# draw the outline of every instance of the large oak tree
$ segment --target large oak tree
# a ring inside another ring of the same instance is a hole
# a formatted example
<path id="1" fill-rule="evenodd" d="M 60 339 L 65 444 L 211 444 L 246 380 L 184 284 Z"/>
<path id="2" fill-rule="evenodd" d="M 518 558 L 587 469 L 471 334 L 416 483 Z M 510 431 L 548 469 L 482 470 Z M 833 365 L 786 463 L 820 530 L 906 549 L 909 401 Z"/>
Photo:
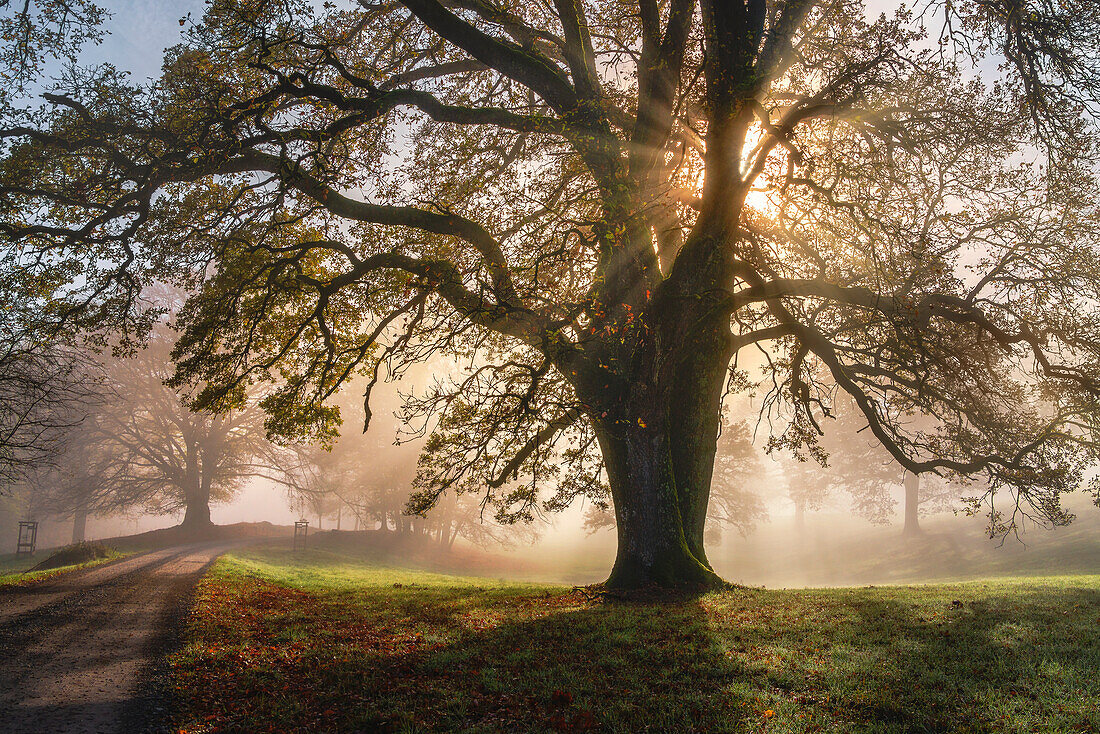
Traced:
<path id="1" fill-rule="evenodd" d="M 178 380 L 204 383 L 199 406 L 231 408 L 251 382 L 273 380 L 271 429 L 300 437 L 332 437 L 336 415 L 324 401 L 357 372 L 382 380 L 440 351 L 463 360 L 469 372 L 411 399 L 407 417 L 434 432 L 412 510 L 423 511 L 450 488 L 478 486 L 506 520 L 610 490 L 619 541 L 611 585 L 716 583 L 702 544 L 724 391 L 761 389 L 777 447 L 811 445 L 838 389 L 851 396 L 876 438 L 908 471 L 975 474 L 1051 519 L 1065 519 L 1057 499 L 1097 456 L 1093 439 L 1099 383 L 1096 122 L 1100 92 L 1100 26 L 1091 0 L 924 0 L 876 18 L 857 0 L 362 0 L 357 4 L 214 0 L 186 44 L 169 51 L 160 81 L 140 88 L 110 66 L 66 75 L 39 110 L 8 110 L 0 175 L 0 232 L 27 258 L 72 268 L 74 300 L 91 319 L 126 320 L 149 271 L 198 291 L 181 314 Z M 916 431 L 906 418 L 915 411 L 930 417 L 935 428 Z"/>

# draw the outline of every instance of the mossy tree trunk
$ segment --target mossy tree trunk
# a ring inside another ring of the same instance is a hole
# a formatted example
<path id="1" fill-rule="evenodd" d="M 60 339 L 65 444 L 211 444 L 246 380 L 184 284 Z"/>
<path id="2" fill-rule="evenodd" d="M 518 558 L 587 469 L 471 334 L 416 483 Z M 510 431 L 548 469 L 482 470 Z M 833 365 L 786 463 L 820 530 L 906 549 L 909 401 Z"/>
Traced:
<path id="1" fill-rule="evenodd" d="M 618 394 L 605 415 L 594 421 L 612 494 L 618 533 L 618 553 L 607 586 L 626 589 L 650 585 L 709 587 L 723 583 L 708 562 L 704 546 L 704 534 L 720 420 L 720 406 L 729 355 L 729 323 L 711 309 L 680 308 L 676 303 L 662 310 L 632 356 L 630 373 L 621 381 Z"/>
<path id="2" fill-rule="evenodd" d="M 705 504 L 706 498 L 702 496 L 710 487 L 678 485 L 673 467 L 671 442 L 666 428 L 651 429 L 647 426 L 614 431 L 600 430 L 600 441 L 614 502 L 618 537 L 618 549 L 615 564 L 606 584 L 612 588 L 631 588 L 647 586 L 717 585 L 721 581 L 711 568 L 701 543 L 694 536 L 695 516 L 684 514 L 682 507 Z"/>

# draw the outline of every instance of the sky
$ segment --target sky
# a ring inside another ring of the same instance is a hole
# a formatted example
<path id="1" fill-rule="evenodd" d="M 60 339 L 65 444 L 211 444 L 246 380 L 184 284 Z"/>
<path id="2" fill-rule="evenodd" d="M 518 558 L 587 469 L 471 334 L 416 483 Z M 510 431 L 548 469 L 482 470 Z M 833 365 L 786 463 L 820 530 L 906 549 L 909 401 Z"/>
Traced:
<path id="1" fill-rule="evenodd" d="M 147 0 L 99 0 L 113 14 L 107 26 L 111 34 L 100 47 L 89 51 L 88 57 L 112 61 L 117 67 L 133 72 L 136 77 L 152 77 L 158 73 L 164 49 L 181 41 L 183 28 L 178 21 L 190 13 L 193 19 L 199 20 L 206 4 L 193 0 Z M 899 5 L 898 0 L 866 0 L 868 15 L 873 17 L 882 12 L 890 12 Z"/>
<path id="2" fill-rule="evenodd" d="M 103 60 L 111 62 L 120 69 L 131 71 L 137 79 L 153 77 L 159 74 L 164 49 L 181 42 L 185 28 L 180 26 L 179 20 L 190 12 L 196 20 L 204 10 L 204 3 L 193 0 L 180 0 L 173 2 L 162 0 L 99 0 L 113 14 L 106 26 L 110 34 L 99 47 L 87 49 L 85 55 L 86 60 Z"/>

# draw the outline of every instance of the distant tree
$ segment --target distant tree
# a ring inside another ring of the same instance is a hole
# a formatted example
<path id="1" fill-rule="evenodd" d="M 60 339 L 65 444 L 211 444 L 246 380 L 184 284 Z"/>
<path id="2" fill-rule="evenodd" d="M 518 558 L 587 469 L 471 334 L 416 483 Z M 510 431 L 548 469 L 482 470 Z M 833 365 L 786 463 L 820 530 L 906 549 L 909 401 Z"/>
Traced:
<path id="1" fill-rule="evenodd" d="M 828 469 L 800 453 L 785 452 L 775 456 L 781 465 L 786 485 L 786 493 L 794 508 L 794 522 L 796 532 L 801 533 L 805 530 L 805 513 L 821 510 L 834 488 L 829 480 Z"/>
<path id="2" fill-rule="evenodd" d="M 263 413 L 249 404 L 217 415 L 189 409 L 179 394 L 164 382 L 172 373 L 170 354 L 173 334 L 165 328 L 158 328 L 147 348 L 130 357 L 103 357 L 106 396 L 87 417 L 80 430 L 69 435 L 55 465 L 37 473 L 29 480 L 38 503 L 55 511 L 74 514 L 78 525 L 87 514 L 108 513 L 137 507 L 160 514 L 184 510 L 183 528 L 200 529 L 211 525 L 210 504 L 229 500 L 247 480 L 262 477 L 284 483 L 293 467 L 293 453 L 266 440 Z"/>
<path id="3" fill-rule="evenodd" d="M 356 525 L 407 535 L 430 536 L 443 550 L 450 550 L 459 536 L 476 545 L 506 544 L 522 538 L 534 538 L 535 529 L 525 523 L 518 525 L 496 523 L 491 513 L 486 517 L 480 491 L 463 492 L 457 487 L 428 508 L 409 508 L 422 442 L 409 435 L 401 444 L 383 440 L 387 428 L 394 428 L 387 421 L 375 421 L 369 434 L 357 435 L 353 432 L 342 432 L 330 448 L 311 446 L 301 450 L 301 468 L 293 483 L 293 496 L 304 505 L 328 515 L 346 508 L 356 519 Z M 332 400 L 345 417 L 361 411 L 350 398 L 362 385 L 354 383 Z"/>
<path id="4" fill-rule="evenodd" d="M 757 522 L 768 518 L 762 496 L 767 494 L 766 478 L 761 449 L 754 445 L 752 428 L 748 421 L 726 419 L 718 439 L 714 473 L 708 518 L 713 533 L 723 527 L 734 527 L 743 535 L 751 531 Z"/>
<path id="5" fill-rule="evenodd" d="M 160 81 L 143 88 L 109 67 L 64 76 L 42 110 L 3 110 L 0 222 L 8 246 L 70 269 L 73 304 L 124 322 L 140 279 L 172 273 L 197 293 L 181 314 L 178 380 L 207 385 L 196 405 L 227 410 L 245 385 L 274 379 L 273 427 L 295 437 L 331 437 L 336 414 L 324 404 L 344 381 L 445 353 L 471 360 L 477 374 L 444 385 L 415 404 L 439 415 L 412 509 L 420 513 L 458 486 L 479 488 L 499 519 L 520 519 L 610 489 L 620 541 L 610 585 L 718 584 L 703 547 L 723 392 L 760 383 L 792 446 L 812 442 L 831 404 L 820 373 L 855 401 L 875 438 L 909 471 L 984 475 L 991 493 L 1010 489 L 1018 507 L 1066 523 L 1059 499 L 1099 457 L 1094 437 L 1100 394 L 1097 122 L 1100 105 L 1100 19 L 1093 0 L 921 0 L 891 16 L 869 17 L 860 0 L 556 0 L 552 4 L 472 0 L 326 3 L 213 0 L 185 44 L 169 51 Z M 762 381 L 729 374 L 738 353 L 759 347 L 768 356 Z M 936 419 L 933 432 L 909 430 L 903 417 L 915 409 Z M 991 85 L 975 77 L 1000 67 Z"/>
<path id="6" fill-rule="evenodd" d="M 46 341 L 31 344 L 19 339 L 6 339 L 0 333 L 0 495 L 7 493 L 29 473 L 52 464 L 75 429 L 80 429 L 89 411 L 94 410 L 100 398 L 98 383 L 101 377 L 94 363 L 81 352 L 62 343 Z"/>
<path id="7" fill-rule="evenodd" d="M 964 509 L 965 484 L 957 479 L 951 480 L 936 474 L 917 475 L 902 469 L 892 457 L 873 441 L 856 436 L 848 450 L 829 453 L 826 466 L 808 458 L 798 459 L 785 454 L 779 458 L 787 484 L 788 496 L 795 507 L 795 522 L 798 529 L 803 529 L 805 512 L 819 511 L 829 499 L 843 493 L 848 495 L 853 513 L 877 524 L 888 524 L 898 508 L 892 492 L 899 487 L 902 491 L 901 513 L 903 520 L 902 535 L 911 536 L 921 533 L 919 518 L 926 512 L 944 510 L 954 507 Z"/>
<path id="8" fill-rule="evenodd" d="M 902 488 L 903 535 L 919 534 L 919 517 L 923 510 L 947 508 L 954 501 L 959 507 L 966 491 L 964 483 L 957 479 L 953 481 L 933 473 L 925 475 L 922 488 L 921 476 L 905 470 L 887 450 L 870 433 L 868 423 L 856 406 L 849 401 L 842 400 L 837 403 L 833 418 L 822 425 L 823 434 L 815 444 L 813 453 L 799 452 L 797 457 L 784 451 L 781 462 L 788 476 L 789 492 L 798 513 L 819 508 L 826 497 L 842 492 L 849 495 L 854 513 L 875 523 L 886 523 L 896 513 L 894 490 Z M 907 416 L 908 426 L 922 426 L 926 431 L 933 427 L 930 420 L 922 416 Z"/>
<path id="9" fill-rule="evenodd" d="M 416 453 L 393 451 L 394 447 L 379 441 L 376 434 L 367 441 L 352 434 L 339 436 L 330 449 L 318 446 L 308 446 L 299 451 L 299 470 L 293 483 L 292 496 L 295 502 L 319 516 L 347 512 L 355 519 L 357 526 L 400 529 L 415 469 Z"/>
<path id="10" fill-rule="evenodd" d="M 62 276 L 48 271 L 36 273 L 21 265 L 16 254 L 0 252 L 0 494 L 6 494 L 29 470 L 49 464 L 71 430 L 79 427 L 86 414 L 98 400 L 101 392 L 102 374 L 94 356 L 87 347 L 96 345 L 95 334 L 80 334 L 73 324 L 65 323 L 61 312 L 64 307 L 55 294 Z"/>

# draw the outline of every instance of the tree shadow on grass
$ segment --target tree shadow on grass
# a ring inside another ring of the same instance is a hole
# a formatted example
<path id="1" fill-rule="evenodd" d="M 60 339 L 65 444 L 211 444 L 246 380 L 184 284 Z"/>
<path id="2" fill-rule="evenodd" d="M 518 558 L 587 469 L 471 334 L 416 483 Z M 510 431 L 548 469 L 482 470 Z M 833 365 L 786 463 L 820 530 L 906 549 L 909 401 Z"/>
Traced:
<path id="1" fill-rule="evenodd" d="M 728 731 L 739 716 L 739 700 L 726 694 L 727 683 L 738 673 L 714 643 L 697 604 L 681 603 L 659 607 L 608 605 L 563 612 L 523 622 L 506 622 L 433 651 L 417 653 L 395 662 L 397 671 L 408 672 L 407 683 L 378 708 L 396 712 L 412 698 L 422 712 L 434 703 L 443 703 L 444 715 L 431 723 L 432 728 L 546 731 L 586 731 L 613 725 L 619 731 Z M 403 714 L 397 720 L 416 720 Z"/>
<path id="2" fill-rule="evenodd" d="M 177 680 L 190 692 L 188 719 L 196 722 L 211 717 L 216 730 L 347 731 L 735 731 L 743 702 L 725 691 L 738 672 L 715 643 L 697 600 L 661 604 L 591 604 L 581 596 L 560 593 L 455 592 L 414 588 L 386 594 L 384 603 L 368 603 L 349 615 L 348 598 L 322 604 L 305 617 L 288 609 L 289 617 L 270 616 L 246 636 L 247 644 L 235 650 L 208 638 L 199 644 L 206 647 Z"/>
<path id="3" fill-rule="evenodd" d="M 805 609 L 805 615 L 768 621 L 741 631 L 717 629 L 719 644 L 735 635 L 757 647 L 755 654 L 742 656 L 751 671 L 766 673 L 777 716 L 801 715 L 830 731 L 919 732 L 1100 731 L 1100 639 L 1095 632 L 1100 613 L 1100 590 L 1087 588 L 1048 588 L 1022 587 L 990 593 L 971 585 L 956 588 L 953 593 L 917 588 L 783 592 L 800 601 L 785 610 Z M 753 657 L 772 661 L 752 664 Z"/>
<path id="4" fill-rule="evenodd" d="M 977 586 L 959 592 L 960 604 L 938 592 L 909 589 L 778 592 L 739 590 L 663 603 L 592 603 L 583 596 L 556 591 L 404 587 L 366 590 L 315 597 L 294 592 L 290 606 L 272 608 L 245 593 L 240 599 L 256 617 L 254 629 L 233 628 L 229 638 L 210 640 L 181 682 L 202 701 L 190 708 L 191 721 L 210 720 L 215 731 L 486 731 L 763 732 L 848 731 L 898 732 L 1100 730 L 1100 691 L 1094 673 L 1100 662 L 1100 644 L 1093 625 L 1100 614 L 1100 590 L 1067 588 L 983 594 Z M 275 587 L 270 599 L 286 599 Z"/>

